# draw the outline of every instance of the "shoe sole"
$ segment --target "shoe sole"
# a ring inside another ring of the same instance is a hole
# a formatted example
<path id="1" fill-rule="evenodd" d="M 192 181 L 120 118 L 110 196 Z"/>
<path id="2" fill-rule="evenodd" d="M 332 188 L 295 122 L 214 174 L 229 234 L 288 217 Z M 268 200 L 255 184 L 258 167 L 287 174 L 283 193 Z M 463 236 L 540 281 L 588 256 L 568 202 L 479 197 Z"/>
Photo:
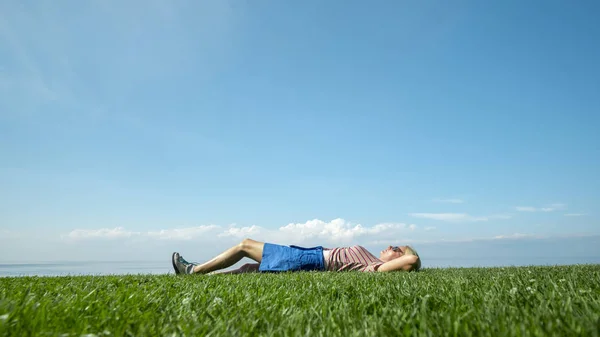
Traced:
<path id="1" fill-rule="evenodd" d="M 176 265 L 175 260 L 175 254 L 176 254 L 178 253 L 173 253 L 172 256 L 172 265 L 174 269 L 176 274 L 180 274 L 180 273 Z"/>

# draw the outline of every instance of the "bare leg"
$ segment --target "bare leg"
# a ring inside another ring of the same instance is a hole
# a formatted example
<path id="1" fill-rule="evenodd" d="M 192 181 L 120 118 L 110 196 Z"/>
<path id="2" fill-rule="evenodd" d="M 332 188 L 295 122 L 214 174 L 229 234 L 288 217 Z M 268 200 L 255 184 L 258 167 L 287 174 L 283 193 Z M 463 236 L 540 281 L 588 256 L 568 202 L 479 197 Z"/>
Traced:
<path id="1" fill-rule="evenodd" d="M 236 263 L 245 257 L 250 258 L 257 262 L 261 262 L 264 244 L 265 243 L 249 239 L 245 239 L 239 244 L 230 248 L 216 257 L 202 264 L 198 265 L 193 268 L 193 272 L 204 274 L 217 270 L 226 268 Z"/>
<path id="2" fill-rule="evenodd" d="M 252 263 L 247 263 L 237 269 L 228 271 L 215 271 L 210 273 L 211 275 L 218 274 L 235 274 L 248 273 L 257 272 L 259 267 L 259 263 L 251 264 Z"/>

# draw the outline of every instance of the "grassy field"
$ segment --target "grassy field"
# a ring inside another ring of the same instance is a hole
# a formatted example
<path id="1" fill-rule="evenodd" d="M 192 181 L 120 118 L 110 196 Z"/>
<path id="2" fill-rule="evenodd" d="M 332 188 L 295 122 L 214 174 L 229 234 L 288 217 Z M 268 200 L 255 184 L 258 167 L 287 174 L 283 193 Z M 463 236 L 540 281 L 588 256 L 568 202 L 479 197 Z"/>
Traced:
<path id="1" fill-rule="evenodd" d="M 577 266 L 445 269 L 426 269 L 417 273 L 303 273 L 191 276 L 177 277 L 173 275 L 37 277 L 0 278 L 0 336 L 89 336 L 230 335 L 382 336 L 387 335 L 426 336 L 598 336 L 600 329 L 600 265 L 581 265 Z"/>

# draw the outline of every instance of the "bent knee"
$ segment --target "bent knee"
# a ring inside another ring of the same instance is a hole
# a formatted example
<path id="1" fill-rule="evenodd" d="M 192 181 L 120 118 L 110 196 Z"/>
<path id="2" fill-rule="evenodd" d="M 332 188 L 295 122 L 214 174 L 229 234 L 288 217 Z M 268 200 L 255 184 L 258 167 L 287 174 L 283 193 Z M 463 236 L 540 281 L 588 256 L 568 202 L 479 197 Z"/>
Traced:
<path id="1" fill-rule="evenodd" d="M 245 251 L 251 248 L 252 246 L 255 242 L 254 240 L 247 238 L 246 238 L 242 240 L 239 245 L 240 248 Z"/>

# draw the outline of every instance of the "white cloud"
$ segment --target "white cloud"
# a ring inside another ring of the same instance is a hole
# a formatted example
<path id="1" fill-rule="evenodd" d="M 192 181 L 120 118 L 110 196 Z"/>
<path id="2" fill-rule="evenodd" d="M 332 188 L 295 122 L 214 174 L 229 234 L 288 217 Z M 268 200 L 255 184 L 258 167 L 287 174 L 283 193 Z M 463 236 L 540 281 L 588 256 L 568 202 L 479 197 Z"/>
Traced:
<path id="1" fill-rule="evenodd" d="M 369 230 L 367 231 L 371 233 L 371 234 L 375 234 L 379 233 L 384 232 L 387 230 L 399 229 L 403 229 L 407 226 L 403 223 L 381 223 L 383 224 L 378 224 L 374 226 Z M 416 225 L 412 224 L 408 226 L 409 229 L 413 229 L 416 228 Z"/>
<path id="2" fill-rule="evenodd" d="M 412 214 L 408 214 L 413 217 L 420 218 L 430 219 L 444 221 L 460 221 L 469 218 L 469 215 L 465 213 L 410 213 Z"/>
<path id="3" fill-rule="evenodd" d="M 279 228 L 279 233 L 284 234 L 281 238 L 288 239 L 296 239 L 300 238 L 311 241 L 315 239 L 334 243 L 342 241 L 349 242 L 360 237 L 365 237 L 368 239 L 389 235 L 393 235 L 402 230 L 413 230 L 417 227 L 413 225 L 408 226 L 403 223 L 383 223 L 370 227 L 366 227 L 360 224 L 355 225 L 342 219 L 338 218 L 328 222 L 317 219 L 311 220 L 304 223 L 291 223 L 285 226 Z"/>
<path id="4" fill-rule="evenodd" d="M 588 215 L 585 213 L 566 213 L 568 214 L 564 214 L 564 216 L 576 217 Z"/>
<path id="5" fill-rule="evenodd" d="M 76 229 L 67 234 L 66 238 L 75 240 L 88 239 L 94 239 L 102 238 L 107 239 L 128 238 L 142 234 L 139 232 L 125 230 L 123 227 L 117 227 L 112 229 L 107 228 L 95 229 Z"/>
<path id="6" fill-rule="evenodd" d="M 478 216 L 473 216 L 466 213 L 410 213 L 409 215 L 413 217 L 420 218 L 442 221 L 451 222 L 470 222 L 487 221 L 497 219 L 508 219 L 512 217 L 509 215 L 500 215 Z"/>
<path id="7" fill-rule="evenodd" d="M 450 203 L 457 204 L 464 203 L 464 200 L 456 198 L 449 198 L 443 199 L 445 198 L 436 198 L 432 200 L 435 202 L 446 203 Z"/>
<path id="8" fill-rule="evenodd" d="M 221 236 L 217 234 L 252 232 L 258 228 L 233 226 L 201 226 L 182 228 L 177 230 L 171 229 L 144 231 L 128 230 L 122 227 L 98 229 L 79 229 L 60 237 L 50 231 L 41 232 L 37 230 L 30 233 L 24 230 L 14 231 L 0 230 L 0 260 L 13 262 L 20 261 L 93 260 L 101 261 L 114 260 L 145 260 L 166 261 L 173 251 L 181 252 L 197 261 L 202 261 L 212 257 L 238 242 L 240 238 L 233 235 Z M 536 240 L 550 237 L 538 233 L 530 234 L 517 233 L 492 236 L 466 237 L 461 238 L 451 234 L 438 233 L 434 236 L 427 234 L 433 227 L 416 227 L 424 231 L 410 231 L 414 226 L 395 223 L 386 223 L 373 226 L 357 226 L 343 220 L 330 222 L 311 220 L 314 227 L 324 229 L 326 225 L 334 223 L 344 228 L 356 229 L 354 234 L 345 236 L 329 237 L 322 235 L 316 235 L 311 239 L 304 238 L 294 231 L 282 232 L 277 228 L 270 229 L 260 228 L 256 235 L 249 236 L 260 241 L 306 246 L 321 245 L 329 248 L 349 244 L 361 244 L 376 250 L 378 245 L 429 244 L 501 240 Z M 570 234 L 562 237 L 600 237 L 596 234 Z M 3 235 L 9 233 L 17 235 L 14 240 L 6 239 Z M 171 269 L 167 262 L 164 267 L 164 273 Z M 413 238 L 412 233 L 424 235 Z M 148 233 L 161 233 L 151 237 Z M 308 222 L 294 225 L 307 225 Z M 69 234 L 76 239 L 69 238 Z"/>
<path id="9" fill-rule="evenodd" d="M 416 243 L 428 244 L 445 243 L 461 243 L 481 241 L 501 240 L 520 239 L 540 239 L 547 238 L 547 236 L 533 234 L 513 233 L 514 234 L 498 235 L 491 237 L 466 237 L 462 238 L 442 239 L 433 240 L 415 241 L 412 242 Z"/>
<path id="10" fill-rule="evenodd" d="M 237 228 L 239 227 L 231 227 L 222 232 L 223 233 L 218 234 L 219 237 L 233 237 L 242 239 L 248 237 L 259 234 L 261 232 L 262 228 L 258 226 L 253 225 L 253 226 Z"/>
<path id="11" fill-rule="evenodd" d="M 301 223 L 293 223 L 274 229 L 269 229 L 255 225 L 242 227 L 231 225 L 225 227 L 213 225 L 144 231 L 133 231 L 127 230 L 122 227 L 94 229 L 76 229 L 62 236 L 65 239 L 73 241 L 108 239 L 126 239 L 130 238 L 154 240 L 188 241 L 194 239 L 201 241 L 213 242 L 217 240 L 224 240 L 228 242 L 232 239 L 238 240 L 248 237 L 266 242 L 287 243 L 316 242 L 323 244 L 346 242 L 354 242 L 359 239 L 364 240 L 373 240 L 386 238 L 402 232 L 414 231 L 418 228 L 415 224 L 393 223 L 382 223 L 371 226 L 364 226 L 360 224 L 353 224 L 342 219 L 337 219 L 327 222 L 317 219 Z"/>
<path id="12" fill-rule="evenodd" d="M 562 203 L 555 203 L 548 206 L 553 210 L 561 210 L 567 208 L 567 205 Z"/>
<path id="13" fill-rule="evenodd" d="M 436 227 L 434 226 L 428 226 L 423 229 L 426 231 L 432 231 L 436 229 Z"/>
<path id="14" fill-rule="evenodd" d="M 543 206 L 540 210 L 543 212 L 551 212 L 559 210 L 563 210 L 565 207 L 565 205 L 563 204 L 551 204 L 551 205 L 544 207 Z"/>
<path id="15" fill-rule="evenodd" d="M 149 237 L 164 240 L 190 240 L 195 239 L 204 235 L 212 230 L 218 229 L 220 227 L 213 225 L 204 225 L 198 226 L 185 228 L 165 229 L 157 231 L 150 231 L 144 234 Z"/>
<path id="16" fill-rule="evenodd" d="M 145 238 L 163 240 L 188 240 L 195 239 L 212 230 L 218 229 L 220 227 L 213 225 L 209 225 L 207 226 L 201 226 L 182 228 L 164 229 L 153 231 L 147 231 L 143 232 L 127 230 L 122 227 L 109 228 L 91 229 L 76 229 L 62 236 L 63 238 L 73 240 L 106 239 L 141 238 Z"/>
<path id="17" fill-rule="evenodd" d="M 566 205 L 561 203 L 554 203 L 543 207 L 519 206 L 515 207 L 516 210 L 522 212 L 551 212 L 566 209 Z"/>
<path id="18" fill-rule="evenodd" d="M 506 235 L 499 235 L 494 237 L 493 239 L 513 239 L 526 238 L 530 238 L 535 237 L 535 236 L 531 234 L 515 233 L 514 234 Z"/>
<path id="19" fill-rule="evenodd" d="M 518 233 L 491 236 L 471 237 L 456 238 L 425 240 L 404 239 L 397 244 L 411 243 L 409 244 L 429 244 L 452 243 L 460 243 L 484 241 L 505 240 L 521 240 L 536 239 L 563 238 L 582 238 L 595 237 L 600 238 L 599 234 L 575 234 L 553 235 L 534 234 L 524 233 Z M 372 244 L 394 244 L 389 240 L 381 240 L 370 242 Z"/>

